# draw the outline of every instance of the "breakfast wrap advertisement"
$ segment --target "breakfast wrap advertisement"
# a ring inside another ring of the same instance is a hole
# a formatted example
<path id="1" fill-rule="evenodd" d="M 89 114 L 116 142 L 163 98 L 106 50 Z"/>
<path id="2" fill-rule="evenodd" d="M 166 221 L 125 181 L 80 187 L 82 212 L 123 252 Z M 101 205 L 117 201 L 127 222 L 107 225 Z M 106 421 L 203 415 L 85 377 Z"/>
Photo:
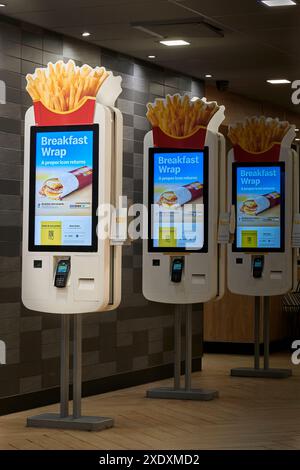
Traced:
<path id="1" fill-rule="evenodd" d="M 54 244 L 68 243 L 68 237 L 73 243 L 90 244 L 92 205 L 93 161 L 93 131 L 79 131 L 49 132 L 45 131 L 37 134 L 36 141 L 35 203 L 36 230 L 35 239 L 37 244 L 43 244 L 47 231 L 47 238 L 51 232 Z M 78 240 L 74 240 L 75 232 Z"/>
<path id="2" fill-rule="evenodd" d="M 156 99 L 154 103 L 147 104 L 147 117 L 152 126 L 154 143 L 155 147 L 200 149 L 204 147 L 205 143 L 207 128 L 212 118 L 220 109 L 216 102 L 207 102 L 205 98 L 192 100 L 188 95 L 181 96 L 177 94 L 173 96 L 167 95 L 166 99 Z"/>
<path id="3" fill-rule="evenodd" d="M 153 242 L 155 247 L 162 248 L 188 248 L 192 250 L 202 249 L 204 241 L 204 189 L 205 161 L 204 152 L 200 150 L 171 152 L 166 150 L 154 154 L 153 181 Z"/>
<path id="4" fill-rule="evenodd" d="M 245 248 L 270 247 L 276 248 L 280 246 L 281 206 L 283 203 L 282 197 L 281 172 L 280 166 L 275 164 L 272 166 L 263 166 L 255 167 L 250 165 L 238 167 L 237 172 L 237 245 Z"/>

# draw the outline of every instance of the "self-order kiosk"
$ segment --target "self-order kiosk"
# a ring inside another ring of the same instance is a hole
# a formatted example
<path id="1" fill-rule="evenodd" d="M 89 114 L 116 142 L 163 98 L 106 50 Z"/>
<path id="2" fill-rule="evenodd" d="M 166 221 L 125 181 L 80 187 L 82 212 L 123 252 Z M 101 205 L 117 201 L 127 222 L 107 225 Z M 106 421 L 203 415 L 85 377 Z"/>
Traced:
<path id="1" fill-rule="evenodd" d="M 224 272 L 225 264 L 223 247 L 217 241 L 219 216 L 225 209 L 225 143 L 223 135 L 217 131 L 224 118 L 224 107 L 216 107 L 212 116 L 207 117 L 208 121 L 197 126 L 193 117 L 195 127 L 190 134 L 178 136 L 173 134 L 155 124 L 155 115 L 152 119 L 153 130 L 146 134 L 144 142 L 144 203 L 148 210 L 148 237 L 143 244 L 143 294 L 148 300 L 175 304 L 190 304 L 208 301 L 223 296 L 225 279 Z M 185 97 L 176 97 L 166 99 L 164 106 L 174 108 L 174 101 L 179 107 L 178 100 Z M 193 102 L 184 108 L 186 122 L 193 111 Z M 212 105 L 204 100 L 199 100 L 199 107 L 207 108 Z M 151 110 L 155 109 L 155 105 L 148 110 L 148 116 L 151 121 Z M 157 100 L 156 106 L 160 107 L 161 100 Z"/>
<path id="2" fill-rule="evenodd" d="M 227 270 L 228 288 L 232 293 L 253 296 L 254 302 L 254 367 L 231 369 L 231 376 L 255 377 L 285 378 L 291 376 L 291 369 L 269 369 L 270 318 L 270 296 L 283 295 L 297 285 L 297 248 L 299 244 L 299 173 L 298 156 L 291 146 L 295 133 L 294 127 L 277 119 L 261 117 L 253 117 L 228 129 L 233 146 L 228 155 L 228 202 L 231 206 L 232 218 L 235 222 L 232 227 L 232 243 L 228 245 Z M 261 310 L 263 314 L 264 366 L 260 368 L 261 318 Z"/>
<path id="3" fill-rule="evenodd" d="M 123 128 L 122 113 L 113 105 L 121 92 L 121 77 L 114 77 L 102 67 L 76 66 L 71 60 L 66 64 L 60 61 L 55 64 L 50 63 L 46 69 L 37 69 L 33 75 L 27 75 L 27 89 L 33 100 L 33 106 L 28 109 L 25 118 L 24 175 L 22 301 L 28 309 L 53 314 L 61 314 L 61 394 L 60 413 L 44 414 L 28 418 L 27 426 L 87 430 L 101 430 L 112 426 L 114 421 L 110 418 L 81 416 L 82 358 L 82 314 L 92 312 L 103 312 L 117 308 L 121 298 L 121 254 L 124 232 L 120 232 L 122 189 L 122 160 Z M 69 415 L 70 353 L 70 339 L 73 332 L 73 415 Z M 73 329 L 69 323 L 73 319 Z"/>
<path id="4" fill-rule="evenodd" d="M 115 308 L 119 305 L 121 294 L 121 248 L 108 237 L 98 237 L 99 207 L 106 205 L 117 205 L 122 189 L 122 140 L 123 126 L 121 113 L 114 105 L 115 100 L 121 91 L 120 84 L 121 79 L 110 74 L 103 83 L 97 97 L 84 97 L 81 106 L 68 111 L 54 111 L 45 106 L 42 99 L 38 101 L 27 111 L 25 118 L 24 185 L 22 300 L 28 309 L 51 313 L 68 314 L 103 311 Z M 103 105 L 105 98 L 111 105 Z"/>
<path id="5" fill-rule="evenodd" d="M 146 134 L 144 141 L 144 205 L 148 211 L 147 229 L 143 245 L 143 294 L 150 301 L 175 304 L 174 340 L 175 344 L 175 368 L 173 388 L 153 389 L 147 391 L 147 398 L 166 398 L 196 400 L 212 400 L 218 396 L 218 392 L 214 390 L 193 389 L 191 383 L 192 359 L 192 304 L 205 302 L 223 297 L 225 281 L 225 272 L 224 245 L 218 244 L 218 231 L 219 217 L 226 210 L 225 195 L 226 188 L 224 174 L 226 173 L 224 136 L 217 131 L 224 118 L 224 106 L 219 107 L 215 102 L 208 103 L 205 98 L 192 100 L 187 96 L 175 95 L 148 105 L 147 117 L 152 125 L 152 130 Z M 181 368 L 181 313 L 185 313 L 185 387 L 181 388 L 180 382 Z"/>

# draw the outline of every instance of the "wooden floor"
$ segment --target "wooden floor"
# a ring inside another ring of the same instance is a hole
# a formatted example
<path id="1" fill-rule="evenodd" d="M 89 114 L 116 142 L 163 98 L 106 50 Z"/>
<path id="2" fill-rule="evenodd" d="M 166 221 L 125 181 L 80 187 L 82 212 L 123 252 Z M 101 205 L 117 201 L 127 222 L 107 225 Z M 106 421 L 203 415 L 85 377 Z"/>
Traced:
<path id="1" fill-rule="evenodd" d="M 251 364 L 252 358 L 246 357 L 215 355 L 206 355 L 204 359 L 204 372 L 193 374 L 193 383 L 194 387 L 215 388 L 220 391 L 220 398 L 211 402 L 196 402 L 165 400 L 153 400 L 144 398 L 145 392 L 150 386 L 140 386 L 89 398 L 83 400 L 83 410 L 85 414 L 115 417 L 115 427 L 98 433 L 33 429 L 25 428 L 25 419 L 33 412 L 26 412 L 0 417 L 0 449 L 150 449 L 300 449 L 300 366 L 294 368 L 294 376 L 288 380 L 233 378 L 229 376 L 229 371 L 232 366 L 246 366 Z M 290 357 L 281 355 L 273 355 L 270 362 L 273 367 L 290 367 Z M 57 410 L 57 406 L 50 406 L 38 410 L 34 410 L 33 414 Z M 172 383 L 168 380 L 154 385 L 164 385 Z"/>

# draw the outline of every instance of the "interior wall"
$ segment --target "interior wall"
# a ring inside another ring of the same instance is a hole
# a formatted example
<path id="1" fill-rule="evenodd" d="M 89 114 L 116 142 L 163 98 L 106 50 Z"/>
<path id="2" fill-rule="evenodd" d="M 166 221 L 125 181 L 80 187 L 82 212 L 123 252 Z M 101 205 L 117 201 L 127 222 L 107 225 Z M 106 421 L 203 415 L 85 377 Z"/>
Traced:
<path id="1" fill-rule="evenodd" d="M 147 102 L 169 93 L 186 93 L 199 96 L 204 95 L 202 82 L 94 46 L 79 40 L 70 39 L 26 24 L 22 24 L 0 17 L 0 79 L 6 83 L 7 104 L 0 104 L 0 340 L 5 341 L 7 348 L 7 365 L 0 367 L 0 397 L 19 395 L 55 387 L 59 384 L 59 356 L 60 320 L 59 316 L 29 311 L 22 306 L 20 297 L 21 273 L 22 193 L 23 161 L 23 142 L 24 114 L 32 102 L 25 90 L 25 74 L 33 72 L 36 67 L 44 66 L 50 61 L 73 59 L 79 65 L 87 63 L 92 66 L 103 65 L 123 78 L 123 92 L 117 104 L 124 116 L 124 166 L 123 193 L 128 196 L 129 202 L 142 203 L 143 139 L 149 128 L 145 115 Z M 123 257 L 123 300 L 119 309 L 110 313 L 84 315 L 83 332 L 83 380 L 86 381 L 144 370 L 173 362 L 173 306 L 148 302 L 142 295 L 141 241 L 136 241 L 131 245 L 125 247 Z M 201 313 L 199 305 L 194 308 L 194 356 L 199 357 L 201 353 Z"/>
<path id="2" fill-rule="evenodd" d="M 227 126 L 238 121 L 243 121 L 246 117 L 263 115 L 269 117 L 278 118 L 282 120 L 288 120 L 291 124 L 295 124 L 299 129 L 300 125 L 300 114 L 291 112 L 290 111 L 271 103 L 260 100 L 254 100 L 250 98 L 230 92 L 230 90 L 223 92 L 218 91 L 216 87 L 213 84 L 207 83 L 205 87 L 205 95 L 208 100 L 214 100 L 224 105 L 226 109 L 225 114 L 225 121 L 222 123 Z M 283 85 L 287 87 L 291 85 Z"/>

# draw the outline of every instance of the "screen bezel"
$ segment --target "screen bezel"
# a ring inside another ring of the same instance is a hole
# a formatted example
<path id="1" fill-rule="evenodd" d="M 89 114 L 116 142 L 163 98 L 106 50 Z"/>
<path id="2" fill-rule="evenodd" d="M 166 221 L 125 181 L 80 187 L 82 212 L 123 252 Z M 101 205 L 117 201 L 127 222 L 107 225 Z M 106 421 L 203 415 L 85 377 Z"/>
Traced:
<path id="1" fill-rule="evenodd" d="M 30 166 L 29 199 L 29 227 L 28 250 L 32 252 L 98 252 L 97 225 L 98 191 L 99 183 L 99 124 L 92 124 L 90 125 L 76 125 L 54 126 L 32 126 L 30 137 Z M 92 241 L 91 245 L 36 245 L 34 242 L 35 228 L 35 204 L 36 182 L 36 137 L 38 133 L 47 132 L 74 132 L 77 131 L 93 131 L 93 171 L 92 194 Z"/>
<path id="2" fill-rule="evenodd" d="M 208 253 L 208 206 L 209 200 L 208 196 L 209 190 L 209 164 L 208 160 L 209 154 L 209 150 L 206 145 L 204 148 L 200 149 L 173 148 L 153 147 L 149 148 L 149 155 L 148 170 L 149 174 L 148 185 L 148 252 L 155 253 Z M 161 153 L 170 153 L 179 154 L 177 153 L 192 153 L 199 152 L 203 153 L 203 174 L 204 178 L 203 187 L 204 221 L 204 241 L 202 249 L 196 250 L 179 247 L 168 248 L 164 247 L 153 247 L 152 230 L 152 212 L 151 207 L 154 200 L 154 154 Z"/>
<path id="3" fill-rule="evenodd" d="M 279 253 L 285 251 L 285 223 L 284 225 L 285 217 L 285 162 L 258 162 L 254 164 L 251 162 L 232 162 L 232 203 L 235 207 L 235 216 L 237 221 L 237 171 L 238 168 L 247 167 L 257 168 L 258 167 L 280 167 L 281 202 L 282 201 L 284 202 L 280 204 L 280 248 L 269 247 L 255 248 L 241 248 L 236 246 L 237 236 L 237 222 L 235 228 L 234 241 L 232 245 L 232 251 L 239 253 Z"/>

